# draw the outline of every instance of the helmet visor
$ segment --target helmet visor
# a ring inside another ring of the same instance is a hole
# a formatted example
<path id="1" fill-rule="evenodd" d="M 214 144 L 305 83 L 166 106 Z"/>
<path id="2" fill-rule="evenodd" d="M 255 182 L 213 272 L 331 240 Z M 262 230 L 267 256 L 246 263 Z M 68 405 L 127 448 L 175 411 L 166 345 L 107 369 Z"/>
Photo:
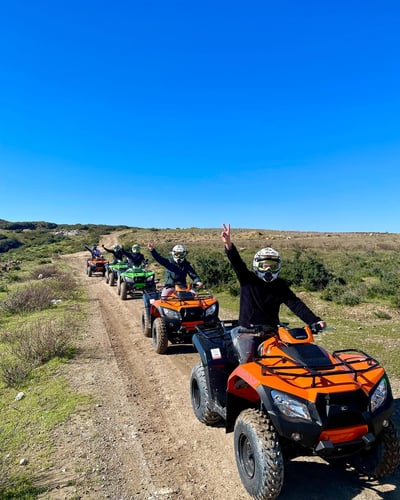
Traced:
<path id="1" fill-rule="evenodd" d="M 274 273 L 275 272 L 277 272 L 280 268 L 280 263 L 278 260 L 272 259 L 263 259 L 257 263 L 258 270 L 262 272 L 270 271 Z"/>
<path id="2" fill-rule="evenodd" d="M 178 259 L 183 259 L 185 256 L 185 252 L 181 251 L 175 251 L 174 253 L 174 257 Z"/>

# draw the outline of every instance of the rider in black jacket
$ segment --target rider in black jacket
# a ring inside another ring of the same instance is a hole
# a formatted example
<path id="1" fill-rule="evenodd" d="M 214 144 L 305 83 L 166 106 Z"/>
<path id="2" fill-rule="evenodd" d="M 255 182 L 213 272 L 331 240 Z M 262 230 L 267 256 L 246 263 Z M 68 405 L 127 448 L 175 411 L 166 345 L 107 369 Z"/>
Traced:
<path id="1" fill-rule="evenodd" d="M 124 254 L 122 249 L 120 245 L 116 244 L 117 245 L 114 245 L 113 249 L 109 249 L 102 245 L 102 247 L 105 251 L 113 254 L 114 256 L 114 260 L 113 264 L 115 264 L 119 261 L 122 261 L 124 258 Z"/>
<path id="2" fill-rule="evenodd" d="M 140 250 L 141 250 L 139 245 L 135 243 L 132 247 L 132 252 L 129 252 L 122 248 L 121 249 L 121 250 L 123 254 L 127 259 L 130 266 L 143 266 L 147 265 L 147 260 Z"/>
<path id="3" fill-rule="evenodd" d="M 325 322 L 311 311 L 300 298 L 295 295 L 285 280 L 278 277 L 281 269 L 281 260 L 278 252 L 271 248 L 265 248 L 256 253 L 253 260 L 253 271 L 249 270 L 239 254 L 230 237 L 230 225 L 223 224 L 223 229 L 221 237 L 225 245 L 225 252 L 236 274 L 240 284 L 240 301 L 239 324 L 247 328 L 263 325 L 276 329 L 279 324 L 279 312 L 281 304 L 286 304 L 291 311 L 307 324 L 319 323 L 322 328 L 326 326 Z"/>

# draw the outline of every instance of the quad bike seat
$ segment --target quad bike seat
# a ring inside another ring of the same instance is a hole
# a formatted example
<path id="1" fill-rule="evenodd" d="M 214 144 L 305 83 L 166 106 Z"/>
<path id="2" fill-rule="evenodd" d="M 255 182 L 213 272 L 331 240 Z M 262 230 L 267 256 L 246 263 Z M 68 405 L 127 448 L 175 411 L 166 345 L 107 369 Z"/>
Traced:
<path id="1" fill-rule="evenodd" d="M 242 326 L 239 326 L 232 328 L 231 333 L 232 343 L 234 352 L 240 364 L 253 361 L 259 345 L 270 336 L 270 331 L 258 331 L 258 329 L 252 328 L 247 328 Z"/>

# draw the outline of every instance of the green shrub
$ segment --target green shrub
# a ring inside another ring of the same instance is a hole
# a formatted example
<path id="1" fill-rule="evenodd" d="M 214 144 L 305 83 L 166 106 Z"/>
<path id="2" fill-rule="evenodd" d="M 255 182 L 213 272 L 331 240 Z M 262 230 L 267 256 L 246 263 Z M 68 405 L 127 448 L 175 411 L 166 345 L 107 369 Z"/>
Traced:
<path id="1" fill-rule="evenodd" d="M 314 256 L 310 255 L 304 255 L 299 249 L 295 253 L 295 259 L 284 261 L 282 276 L 288 281 L 290 285 L 301 287 L 309 291 L 314 291 L 323 290 L 334 278 L 333 274 L 329 272 L 323 263 Z"/>
<path id="2" fill-rule="evenodd" d="M 192 264 L 203 281 L 209 286 L 213 287 L 222 285 L 230 282 L 236 277 L 228 260 L 222 255 L 216 252 L 206 253 L 208 254 L 194 257 Z"/>

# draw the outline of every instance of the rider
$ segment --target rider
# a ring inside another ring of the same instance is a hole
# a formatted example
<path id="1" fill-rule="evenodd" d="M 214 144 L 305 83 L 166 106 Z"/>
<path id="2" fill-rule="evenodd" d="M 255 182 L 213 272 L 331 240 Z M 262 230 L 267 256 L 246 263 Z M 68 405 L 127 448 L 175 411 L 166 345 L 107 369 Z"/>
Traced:
<path id="1" fill-rule="evenodd" d="M 147 265 L 147 260 L 143 254 L 142 255 L 140 247 L 138 244 L 134 244 L 131 248 L 132 252 L 127 251 L 122 247 L 121 246 L 121 251 L 123 255 L 127 257 L 128 262 L 130 266 L 143 266 Z"/>
<path id="2" fill-rule="evenodd" d="M 230 224 L 224 225 L 220 236 L 225 245 L 225 252 L 236 274 L 240 284 L 240 301 L 239 324 L 247 329 L 256 326 L 272 327 L 275 331 L 279 324 L 279 313 L 280 307 L 283 303 L 306 324 L 318 323 L 321 328 L 326 328 L 326 323 L 321 318 L 313 313 L 300 298 L 295 295 L 285 280 L 278 277 L 281 270 L 281 261 L 279 253 L 271 248 L 263 248 L 254 255 L 252 272 L 248 269 L 231 240 Z"/>
<path id="3" fill-rule="evenodd" d="M 154 241 L 152 240 L 148 242 L 147 247 L 154 259 L 160 264 L 166 268 L 165 275 L 165 284 L 161 294 L 162 299 L 163 298 L 173 293 L 175 284 L 186 287 L 187 285 L 186 280 L 188 275 L 192 279 L 193 283 L 198 287 L 204 286 L 200 278 L 190 263 L 186 258 L 187 250 L 185 246 L 180 244 L 173 247 L 169 258 L 164 257 L 159 254 L 154 247 Z"/>
<path id="4" fill-rule="evenodd" d="M 102 255 L 100 251 L 97 247 L 97 243 L 93 244 L 91 248 L 89 246 L 85 245 L 84 244 L 84 248 L 88 250 L 91 254 L 93 259 L 100 258 L 102 257 Z"/>
<path id="5" fill-rule="evenodd" d="M 113 249 L 109 249 L 103 245 L 102 246 L 102 247 L 105 251 L 113 254 L 114 256 L 114 260 L 112 264 L 116 264 L 119 260 L 120 261 L 124 260 L 124 254 L 120 245 L 116 244 L 117 245 L 114 245 Z"/>

